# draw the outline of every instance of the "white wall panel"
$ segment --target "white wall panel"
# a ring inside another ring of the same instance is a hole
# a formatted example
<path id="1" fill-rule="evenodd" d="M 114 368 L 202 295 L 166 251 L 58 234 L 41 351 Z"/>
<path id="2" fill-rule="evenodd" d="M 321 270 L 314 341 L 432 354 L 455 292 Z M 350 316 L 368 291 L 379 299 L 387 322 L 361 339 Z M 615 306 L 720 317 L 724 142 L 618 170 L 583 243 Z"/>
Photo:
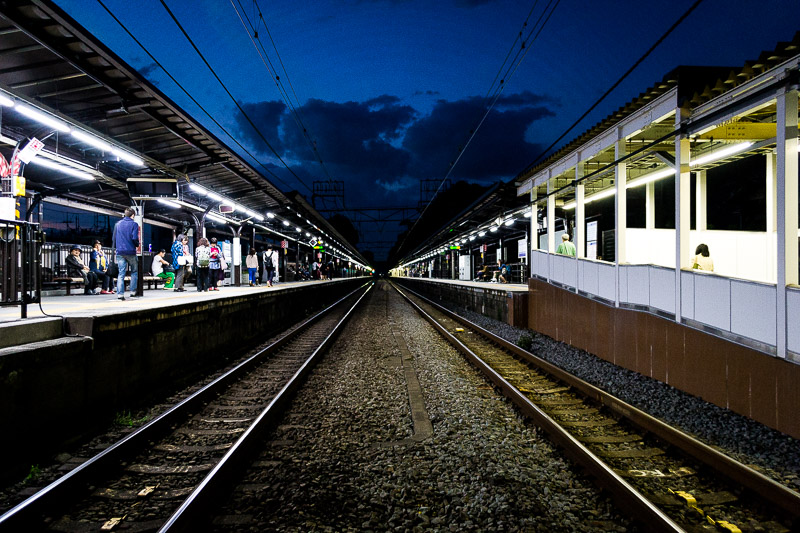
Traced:
<path id="1" fill-rule="evenodd" d="M 681 297 L 682 317 L 689 319 L 695 319 L 694 306 L 694 299 L 695 295 L 694 288 L 694 279 L 696 275 L 693 272 L 681 272 Z M 674 272 L 672 275 L 674 281 Z"/>
<path id="2" fill-rule="evenodd" d="M 774 286 L 735 280 L 731 280 L 731 329 L 733 333 L 773 345 L 776 344 L 776 287 Z"/>
<path id="3" fill-rule="evenodd" d="M 787 322 L 788 326 L 787 345 L 788 349 L 795 353 L 800 353 L 800 289 L 787 288 Z"/>
<path id="4" fill-rule="evenodd" d="M 730 280 L 712 275 L 701 274 L 697 273 L 694 281 L 695 291 L 694 303 L 695 313 L 695 320 L 718 328 L 723 330 L 730 331 Z"/>
<path id="5" fill-rule="evenodd" d="M 615 300 L 616 288 L 616 279 L 615 266 L 598 262 L 598 295 L 603 298 L 612 302 Z"/>
<path id="6" fill-rule="evenodd" d="M 593 295 L 600 296 L 599 287 L 599 264 L 588 260 L 578 260 L 579 268 L 580 282 L 579 289 Z"/>
<path id="7" fill-rule="evenodd" d="M 638 305 L 650 305 L 649 288 L 650 288 L 649 277 L 649 266 L 630 266 L 626 265 L 621 267 L 627 274 L 627 296 L 625 302 Z"/>
<path id="8" fill-rule="evenodd" d="M 650 267 L 649 278 L 650 305 L 655 308 L 671 313 L 675 313 L 675 271 L 661 268 Z"/>

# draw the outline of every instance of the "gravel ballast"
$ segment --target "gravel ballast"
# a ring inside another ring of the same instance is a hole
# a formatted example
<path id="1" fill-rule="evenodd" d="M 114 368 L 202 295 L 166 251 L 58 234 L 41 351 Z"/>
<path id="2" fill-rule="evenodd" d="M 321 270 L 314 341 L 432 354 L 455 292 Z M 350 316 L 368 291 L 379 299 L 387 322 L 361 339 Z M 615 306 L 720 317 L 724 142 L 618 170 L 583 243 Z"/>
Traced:
<path id="1" fill-rule="evenodd" d="M 530 330 L 520 329 L 454 305 L 441 302 L 456 313 L 507 340 L 516 344 L 524 334 L 533 337 L 530 352 L 666 422 L 677 427 L 743 463 L 752 466 L 766 475 L 796 491 L 800 491 L 800 441 L 748 418 L 698 398 L 659 381 L 620 367 L 589 353 Z"/>
<path id="2" fill-rule="evenodd" d="M 378 284 L 365 309 L 357 314 L 299 392 L 266 449 L 251 470 L 216 524 L 221 531 L 342 531 L 631 531 L 632 527 L 597 488 L 499 394 L 386 284 Z M 416 441 L 403 365 L 412 364 L 421 388 L 425 411 L 433 426 L 433 435 Z M 405 361 L 400 343 L 407 345 Z"/>

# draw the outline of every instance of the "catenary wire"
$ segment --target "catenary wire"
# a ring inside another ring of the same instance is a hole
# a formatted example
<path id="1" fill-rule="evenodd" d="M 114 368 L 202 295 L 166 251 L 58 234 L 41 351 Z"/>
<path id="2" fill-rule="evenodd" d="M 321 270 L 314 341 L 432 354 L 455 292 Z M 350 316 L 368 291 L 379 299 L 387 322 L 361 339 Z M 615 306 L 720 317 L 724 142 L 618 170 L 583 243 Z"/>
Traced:
<path id="1" fill-rule="evenodd" d="M 197 107 L 240 148 L 270 175 L 285 186 L 287 189 L 291 189 L 290 185 L 284 181 L 271 170 L 265 166 L 262 162 L 245 147 L 221 124 L 203 107 L 153 55 L 132 33 L 101 0 L 96 0 L 128 35 L 148 56 L 186 95 Z"/>
<path id="2" fill-rule="evenodd" d="M 704 0 L 696 0 L 681 16 L 642 56 L 593 104 L 570 126 L 544 150 L 539 154 L 527 168 L 531 168 L 534 165 L 571 131 L 589 114 L 617 87 L 680 25 Z"/>
<path id="3" fill-rule="evenodd" d="M 160 2 L 176 25 L 206 66 L 231 99 L 250 125 L 274 155 L 295 178 L 299 182 L 311 192 L 313 191 L 291 168 L 282 158 L 256 125 L 248 114 L 232 94 L 228 88 L 210 64 L 165 2 L 165 0 L 160 0 Z"/>

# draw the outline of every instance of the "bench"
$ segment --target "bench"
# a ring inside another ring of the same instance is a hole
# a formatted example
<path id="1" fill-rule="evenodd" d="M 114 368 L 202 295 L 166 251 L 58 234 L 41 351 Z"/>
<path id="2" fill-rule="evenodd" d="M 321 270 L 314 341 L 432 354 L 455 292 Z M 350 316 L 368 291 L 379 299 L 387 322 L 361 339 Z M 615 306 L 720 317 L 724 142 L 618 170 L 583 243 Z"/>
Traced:
<path id="1" fill-rule="evenodd" d="M 79 288 L 83 287 L 84 281 L 82 277 L 64 277 L 56 277 L 51 280 L 58 285 L 65 284 L 67 296 L 71 295 L 72 287 Z M 140 276 L 140 280 L 147 283 L 147 289 L 158 288 L 159 284 L 163 284 L 167 281 L 163 278 L 149 275 L 144 276 Z M 124 277 L 126 291 L 130 281 L 130 276 L 126 276 Z M 115 289 L 116 284 L 112 285 Z"/>

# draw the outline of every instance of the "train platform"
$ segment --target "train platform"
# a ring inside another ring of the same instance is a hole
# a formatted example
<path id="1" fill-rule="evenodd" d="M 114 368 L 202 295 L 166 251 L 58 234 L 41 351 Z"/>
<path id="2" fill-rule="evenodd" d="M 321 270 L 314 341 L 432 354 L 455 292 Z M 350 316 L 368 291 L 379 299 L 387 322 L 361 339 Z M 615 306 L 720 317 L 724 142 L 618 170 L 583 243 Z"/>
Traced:
<path id="1" fill-rule="evenodd" d="M 20 306 L 0 307 L 0 328 L 6 323 L 23 321 L 51 316 L 70 317 L 112 315 L 116 313 L 201 302 L 210 300 L 215 301 L 231 297 L 236 297 L 255 293 L 280 291 L 294 287 L 324 283 L 329 281 L 314 281 L 280 282 L 271 287 L 263 285 L 252 287 L 244 285 L 238 287 L 229 285 L 221 287 L 218 291 L 198 292 L 195 286 L 187 284 L 184 292 L 176 292 L 172 289 L 145 289 L 142 297 L 130 298 L 130 291 L 125 292 L 125 300 L 119 300 L 116 295 L 87 295 L 76 293 L 65 295 L 62 290 L 59 294 L 42 296 L 42 304 L 27 304 L 27 319 L 20 319 Z"/>

